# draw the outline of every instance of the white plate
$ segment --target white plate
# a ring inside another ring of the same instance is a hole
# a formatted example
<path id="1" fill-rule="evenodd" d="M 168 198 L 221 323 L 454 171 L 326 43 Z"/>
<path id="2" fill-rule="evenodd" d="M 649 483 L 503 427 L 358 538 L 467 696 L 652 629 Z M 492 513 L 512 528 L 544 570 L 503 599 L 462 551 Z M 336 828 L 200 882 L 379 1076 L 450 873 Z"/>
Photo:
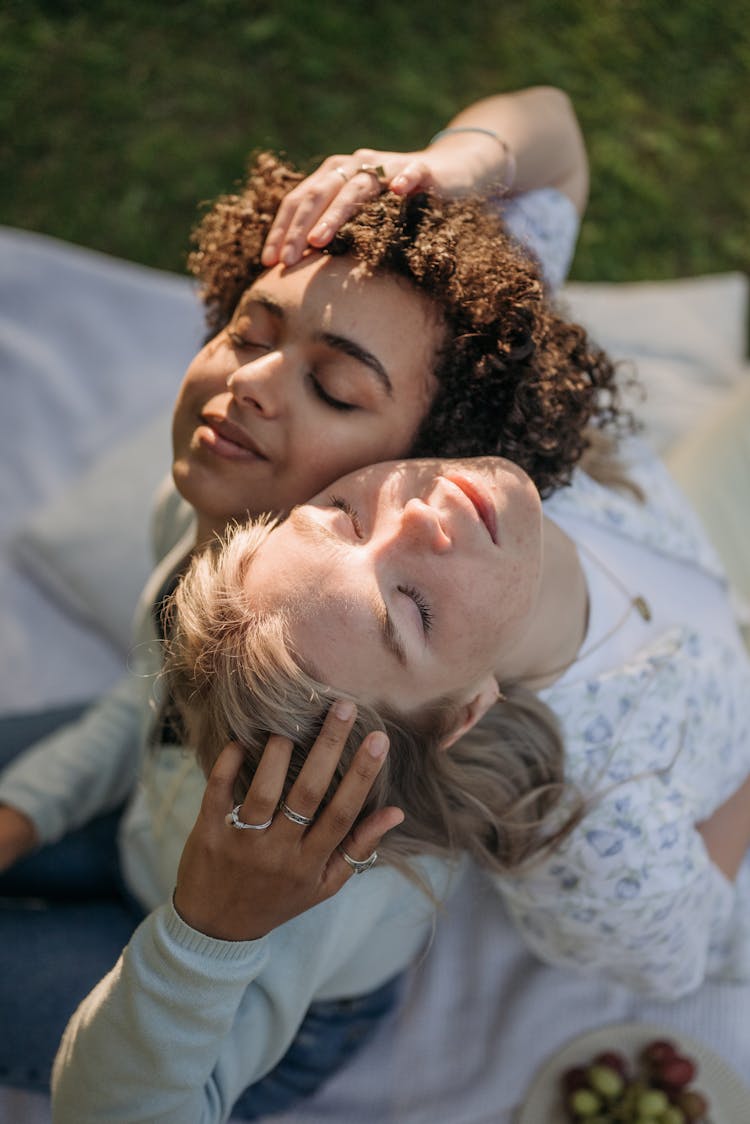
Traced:
<path id="1" fill-rule="evenodd" d="M 606 1050 L 621 1052 L 629 1062 L 634 1063 L 643 1047 L 655 1039 L 668 1039 L 674 1042 L 679 1051 L 692 1058 L 698 1066 L 694 1087 L 702 1091 L 710 1101 L 710 1124 L 750 1124 L 750 1091 L 727 1064 L 708 1047 L 675 1029 L 650 1024 L 616 1023 L 582 1034 L 569 1042 L 543 1064 L 535 1076 L 515 1119 L 515 1124 L 563 1124 L 567 1119 L 562 1104 L 560 1092 L 560 1079 L 564 1071 L 573 1066 L 588 1064 L 595 1055 Z"/>

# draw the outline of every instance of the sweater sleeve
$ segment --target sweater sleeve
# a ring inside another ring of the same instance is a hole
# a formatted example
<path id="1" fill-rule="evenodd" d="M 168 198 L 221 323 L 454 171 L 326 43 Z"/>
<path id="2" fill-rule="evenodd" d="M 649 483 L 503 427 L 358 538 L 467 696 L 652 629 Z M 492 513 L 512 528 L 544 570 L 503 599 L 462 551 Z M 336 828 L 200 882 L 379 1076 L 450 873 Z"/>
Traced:
<path id="1" fill-rule="evenodd" d="M 25 813 L 33 822 L 43 844 L 52 843 L 97 815 L 115 807 L 126 798 L 134 783 L 138 765 L 138 751 L 142 700 L 142 683 L 129 673 L 106 695 L 86 712 L 82 718 L 45 738 L 19 756 L 0 776 L 0 801 Z"/>
<path id="2" fill-rule="evenodd" d="M 227 1120 L 238 1097 L 283 1057 L 313 999 L 367 993 L 406 968 L 429 937 L 433 906 L 407 880 L 382 867 L 372 879 L 350 880 L 340 893 L 256 941 L 228 942 L 208 938 L 185 925 L 170 903 L 160 907 L 141 923 L 117 964 L 78 1008 L 65 1031 L 52 1074 L 54 1124 L 218 1124 Z"/>
<path id="3" fill-rule="evenodd" d="M 617 788 L 597 804 L 555 854 L 523 875 L 503 881 L 499 887 L 519 928 L 534 952 L 552 964 L 601 973 L 618 982 L 658 999 L 674 1000 L 699 988 L 715 954 L 719 954 L 735 907 L 735 888 L 711 861 L 689 811 L 690 803 L 679 789 L 652 775 Z"/>

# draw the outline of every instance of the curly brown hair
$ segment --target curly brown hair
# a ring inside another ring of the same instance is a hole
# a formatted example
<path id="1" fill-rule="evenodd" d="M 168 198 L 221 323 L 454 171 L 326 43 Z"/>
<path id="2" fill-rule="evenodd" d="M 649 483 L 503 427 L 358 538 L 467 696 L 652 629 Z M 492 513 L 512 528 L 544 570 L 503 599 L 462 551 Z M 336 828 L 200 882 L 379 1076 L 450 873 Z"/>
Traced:
<path id="1" fill-rule="evenodd" d="M 591 441 L 587 426 L 616 435 L 634 427 L 630 413 L 621 406 L 613 362 L 589 340 L 585 330 L 559 316 L 545 292 L 540 269 L 510 237 L 485 197 L 444 200 L 424 193 L 403 198 L 387 193 L 364 205 L 342 227 L 324 253 L 350 256 L 376 273 L 400 277 L 435 304 L 442 319 L 445 332 L 433 366 L 438 388 L 408 455 L 454 457 L 499 454 L 515 462 L 529 474 L 543 496 L 566 482 Z M 271 153 L 258 154 L 239 193 L 218 198 L 192 235 L 198 247 L 189 257 L 189 268 L 201 282 L 209 330 L 215 334 L 228 323 L 243 292 L 264 271 L 260 258 L 265 238 L 283 197 L 304 177 Z"/>

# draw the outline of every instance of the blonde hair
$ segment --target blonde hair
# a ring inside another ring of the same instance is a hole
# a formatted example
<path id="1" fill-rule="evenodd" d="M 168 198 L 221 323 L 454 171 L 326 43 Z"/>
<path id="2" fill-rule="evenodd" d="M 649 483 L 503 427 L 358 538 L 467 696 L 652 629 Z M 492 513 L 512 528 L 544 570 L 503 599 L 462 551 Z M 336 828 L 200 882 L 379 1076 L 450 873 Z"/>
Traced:
<path id="1" fill-rule="evenodd" d="M 500 873 L 509 872 L 554 845 L 581 817 L 577 800 L 552 831 L 550 824 L 568 804 L 563 776 L 563 745 L 553 714 L 529 691 L 508 686 L 502 699 L 479 728 L 446 750 L 441 744 L 459 716 L 453 699 L 441 698 L 416 713 L 401 715 L 385 705 L 370 705 L 357 698 L 357 717 L 326 800 L 330 797 L 365 735 L 375 729 L 387 731 L 391 749 L 362 814 L 393 803 L 405 810 L 405 822 L 385 838 L 380 855 L 409 874 L 408 858 L 427 853 L 449 857 L 466 850 L 483 866 Z M 285 795 L 303 764 L 333 700 L 349 695 L 315 679 L 293 652 L 289 641 L 288 618 L 284 611 L 260 612 L 253 608 L 248 576 L 255 553 L 273 531 L 276 521 L 263 517 L 232 529 L 194 558 L 167 607 L 167 647 L 163 673 L 167 694 L 185 737 L 206 775 L 226 742 L 236 739 L 245 749 L 245 761 L 236 785 L 235 800 L 243 801 L 270 733 L 285 735 L 295 743 Z"/>

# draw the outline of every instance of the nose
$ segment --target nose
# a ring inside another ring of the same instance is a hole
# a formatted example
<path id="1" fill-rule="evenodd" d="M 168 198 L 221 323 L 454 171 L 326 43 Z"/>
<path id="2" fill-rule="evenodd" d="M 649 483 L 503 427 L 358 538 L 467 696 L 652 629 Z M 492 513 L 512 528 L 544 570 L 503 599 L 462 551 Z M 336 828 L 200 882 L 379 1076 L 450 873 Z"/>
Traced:
<path id="1" fill-rule="evenodd" d="M 284 360 L 279 352 L 268 352 L 247 363 L 233 369 L 227 378 L 226 385 L 237 402 L 244 406 L 248 407 L 268 419 L 277 417 L 283 412 L 285 399 L 285 383 Z"/>
<path id="2" fill-rule="evenodd" d="M 401 530 L 403 535 L 407 536 L 421 548 L 434 553 L 444 553 L 451 549 L 452 543 L 441 522 L 439 512 L 433 507 L 418 498 L 412 498 L 404 505 L 401 516 Z"/>

